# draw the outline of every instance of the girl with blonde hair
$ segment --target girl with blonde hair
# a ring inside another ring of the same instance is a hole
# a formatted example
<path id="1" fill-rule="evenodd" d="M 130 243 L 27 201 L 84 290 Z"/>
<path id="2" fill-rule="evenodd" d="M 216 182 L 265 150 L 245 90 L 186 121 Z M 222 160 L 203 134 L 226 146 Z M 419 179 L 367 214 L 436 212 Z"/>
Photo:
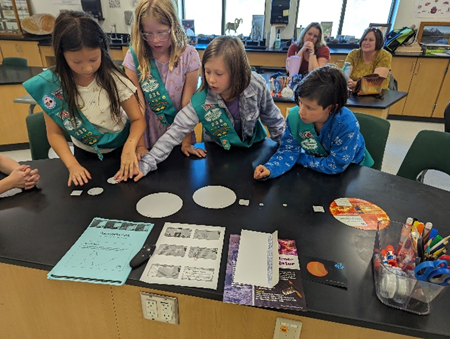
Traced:
<path id="1" fill-rule="evenodd" d="M 186 35 L 178 17 L 175 4 L 170 0 L 141 0 L 138 4 L 135 11 L 135 21 L 132 28 L 131 37 L 131 46 L 125 57 L 123 64 L 125 72 L 137 87 L 140 101 L 145 104 L 141 107 L 147 123 L 145 134 L 138 145 L 138 156 L 145 154 L 165 132 L 172 123 L 179 110 L 188 104 L 197 87 L 200 64 L 200 58 L 195 48 L 188 45 Z M 186 155 L 193 154 L 199 155 L 202 150 L 193 148 L 191 143 L 195 143 L 195 137 L 192 133 L 183 140 L 182 150 Z"/>

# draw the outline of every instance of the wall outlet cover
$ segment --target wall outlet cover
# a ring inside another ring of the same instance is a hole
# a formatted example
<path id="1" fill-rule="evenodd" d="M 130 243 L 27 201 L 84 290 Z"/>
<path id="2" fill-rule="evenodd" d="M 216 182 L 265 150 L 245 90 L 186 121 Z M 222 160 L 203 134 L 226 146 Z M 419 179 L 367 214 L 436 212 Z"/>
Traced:
<path id="1" fill-rule="evenodd" d="M 168 296 L 160 295 L 144 292 L 140 292 L 141 302 L 144 319 L 154 320 L 171 324 L 179 324 L 178 309 L 178 305 L 177 298 Z"/>
<path id="2" fill-rule="evenodd" d="M 290 319 L 283 318 L 277 317 L 273 339 L 299 339 L 302 327 L 302 322 Z"/>

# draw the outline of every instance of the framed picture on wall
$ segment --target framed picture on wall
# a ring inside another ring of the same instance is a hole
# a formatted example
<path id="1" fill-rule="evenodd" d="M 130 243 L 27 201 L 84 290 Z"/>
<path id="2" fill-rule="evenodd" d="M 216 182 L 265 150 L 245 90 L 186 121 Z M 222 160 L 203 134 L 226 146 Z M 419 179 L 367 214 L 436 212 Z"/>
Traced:
<path id="1" fill-rule="evenodd" d="M 430 44 L 450 44 L 450 22 L 421 22 L 420 27 L 418 33 L 417 40 L 419 43 Z"/>
<path id="2" fill-rule="evenodd" d="M 263 40 L 264 36 L 264 15 L 253 15 L 252 18 L 252 26 L 251 33 L 250 37 L 252 41 L 258 41 Z"/>
<path id="3" fill-rule="evenodd" d="M 333 22 L 321 22 L 321 24 L 323 32 L 323 36 L 324 38 L 328 38 L 331 37 L 332 33 Z"/>
<path id="4" fill-rule="evenodd" d="M 374 27 L 380 29 L 383 35 L 383 38 L 385 38 L 387 34 L 388 34 L 390 30 L 391 24 L 384 24 L 374 23 L 370 23 L 369 26 L 370 28 Z"/>

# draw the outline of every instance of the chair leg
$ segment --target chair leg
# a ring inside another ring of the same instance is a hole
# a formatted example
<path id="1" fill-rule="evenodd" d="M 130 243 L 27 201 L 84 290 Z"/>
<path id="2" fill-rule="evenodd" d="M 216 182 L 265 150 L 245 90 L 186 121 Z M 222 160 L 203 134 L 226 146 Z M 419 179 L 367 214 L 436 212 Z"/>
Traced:
<path id="1" fill-rule="evenodd" d="M 418 175 L 417 180 L 418 182 L 423 183 L 424 183 L 424 179 L 425 175 L 426 174 L 428 170 L 424 170 Z"/>

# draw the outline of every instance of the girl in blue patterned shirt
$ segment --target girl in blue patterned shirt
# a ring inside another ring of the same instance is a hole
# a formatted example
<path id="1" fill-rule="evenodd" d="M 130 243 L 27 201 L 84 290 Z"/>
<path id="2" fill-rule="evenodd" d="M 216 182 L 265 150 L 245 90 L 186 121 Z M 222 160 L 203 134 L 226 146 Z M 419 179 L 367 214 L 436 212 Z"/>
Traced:
<path id="1" fill-rule="evenodd" d="M 359 130 L 359 124 L 355 116 L 348 108 L 344 107 L 348 97 L 348 93 L 346 79 L 340 70 L 332 65 L 325 65 L 309 73 L 299 84 L 295 90 L 295 100 L 298 106 L 291 109 L 287 119 L 286 128 L 279 147 L 277 151 L 266 164 L 257 166 L 254 172 L 254 179 L 276 178 L 289 170 L 297 163 L 301 165 L 326 174 L 336 174 L 342 172 L 352 163 L 358 164 L 369 167 L 373 166 L 373 159 L 365 148 L 365 141 Z"/>

